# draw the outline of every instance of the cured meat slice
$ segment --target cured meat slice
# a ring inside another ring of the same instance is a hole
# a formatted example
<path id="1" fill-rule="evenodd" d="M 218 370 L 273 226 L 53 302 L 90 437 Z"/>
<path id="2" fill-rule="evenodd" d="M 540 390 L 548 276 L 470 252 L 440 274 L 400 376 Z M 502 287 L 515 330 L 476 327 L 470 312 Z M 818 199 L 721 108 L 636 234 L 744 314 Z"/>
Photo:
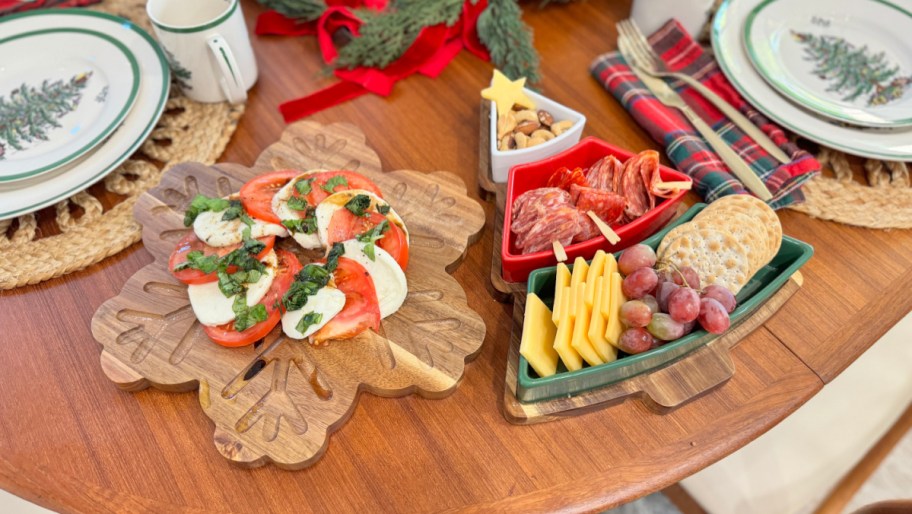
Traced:
<path id="1" fill-rule="evenodd" d="M 522 254 L 533 253 L 551 249 L 553 241 L 557 240 L 563 245 L 570 245 L 580 231 L 580 218 L 578 210 L 568 204 L 560 206 L 549 212 L 548 216 L 539 218 L 529 231 L 521 237 L 517 237 L 516 244 Z"/>
<path id="2" fill-rule="evenodd" d="M 643 151 L 639 156 L 643 159 L 640 166 L 640 173 L 647 187 L 650 194 L 655 197 L 668 198 L 672 197 L 677 191 L 672 189 L 663 189 L 657 186 L 662 182 L 660 171 L 659 153 L 652 150 Z"/>
<path id="3" fill-rule="evenodd" d="M 626 204 L 626 199 L 622 196 L 609 191 L 605 191 L 589 187 L 591 188 L 579 188 L 575 203 L 577 208 L 584 213 L 592 211 L 607 224 L 613 224 L 623 215 Z"/>
<path id="4" fill-rule="evenodd" d="M 587 212 L 578 209 L 577 211 L 579 216 L 580 230 L 574 238 L 573 243 L 585 241 L 601 235 L 595 222 L 585 213 Z"/>
<path id="5" fill-rule="evenodd" d="M 571 187 L 574 184 L 582 186 L 589 186 L 585 174 L 581 168 L 576 168 L 572 171 L 565 167 L 561 167 L 548 178 L 547 187 L 556 187 L 569 192 Z"/>
<path id="6" fill-rule="evenodd" d="M 615 156 L 610 155 L 601 159 L 591 166 L 586 176 L 589 187 L 606 191 L 611 191 L 617 193 L 615 186 L 615 179 L 621 172 L 623 165 Z"/>
<path id="7" fill-rule="evenodd" d="M 558 188 L 540 188 L 528 191 L 522 194 L 514 200 L 512 211 L 511 230 L 518 235 L 528 232 L 538 220 L 554 209 L 562 205 L 570 205 L 570 193 Z"/>
<path id="8" fill-rule="evenodd" d="M 655 206 L 655 197 L 650 194 L 641 171 L 642 168 L 650 158 L 644 155 L 647 151 L 632 157 L 625 162 L 622 174 L 619 193 L 626 198 L 626 206 L 624 212 L 626 218 L 631 221 L 643 215 Z"/>

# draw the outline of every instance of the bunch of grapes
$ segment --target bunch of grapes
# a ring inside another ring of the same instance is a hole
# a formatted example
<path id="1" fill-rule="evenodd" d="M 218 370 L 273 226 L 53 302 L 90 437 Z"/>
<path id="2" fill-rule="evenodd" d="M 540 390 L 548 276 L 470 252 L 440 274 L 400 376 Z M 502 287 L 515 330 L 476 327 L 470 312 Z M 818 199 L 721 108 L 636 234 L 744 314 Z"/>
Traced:
<path id="1" fill-rule="evenodd" d="M 654 250 L 647 245 L 639 244 L 625 250 L 618 261 L 618 269 L 625 277 L 622 283 L 623 292 L 628 300 L 621 306 L 620 319 L 628 328 L 622 333 L 619 342 L 620 349 L 629 354 L 637 354 L 686 335 L 693 331 L 697 324 L 710 333 L 721 334 L 730 327 L 730 314 L 736 307 L 735 297 L 727 288 L 717 285 L 709 285 L 701 289 L 701 280 L 696 270 L 689 266 L 677 267 L 673 265 L 656 267 L 657 258 Z"/>

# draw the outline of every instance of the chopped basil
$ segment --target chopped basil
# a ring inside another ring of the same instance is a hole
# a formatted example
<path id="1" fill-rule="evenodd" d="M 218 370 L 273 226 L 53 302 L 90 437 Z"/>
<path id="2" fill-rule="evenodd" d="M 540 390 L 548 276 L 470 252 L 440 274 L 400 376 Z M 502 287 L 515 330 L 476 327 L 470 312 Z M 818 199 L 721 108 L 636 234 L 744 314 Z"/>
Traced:
<path id="1" fill-rule="evenodd" d="M 173 271 L 180 271 L 186 269 L 195 269 L 207 274 L 214 272 L 218 268 L 219 258 L 217 255 L 211 255 L 207 256 L 201 251 L 195 250 L 197 251 L 192 251 L 187 254 L 187 260 L 175 266 Z"/>
<path id="2" fill-rule="evenodd" d="M 390 205 L 386 204 L 378 204 L 377 207 L 377 211 L 381 214 L 385 216 L 386 215 L 390 212 Z"/>
<path id="3" fill-rule="evenodd" d="M 239 200 L 230 200 L 229 204 L 224 213 L 222 217 L 222 221 L 229 221 L 240 218 L 243 220 L 243 217 L 247 217 L 248 220 L 250 220 L 250 224 L 252 224 L 252 220 L 247 216 L 242 204 Z"/>
<path id="4" fill-rule="evenodd" d="M 304 199 L 300 197 L 295 196 L 291 196 L 287 201 L 287 205 L 290 209 L 298 211 L 305 211 L 311 208 L 310 204 Z"/>
<path id="5" fill-rule="evenodd" d="M 236 317 L 234 324 L 235 330 L 239 332 L 243 331 L 251 327 L 260 322 L 265 321 L 268 316 L 265 305 L 259 304 L 252 306 L 248 306 L 246 302 L 246 295 L 238 295 L 234 301 L 232 307 Z"/>
<path id="6" fill-rule="evenodd" d="M 218 279 L 218 286 L 220 290 L 225 297 L 230 297 L 234 295 L 243 296 L 239 294 L 244 291 L 243 283 L 238 279 L 237 273 L 233 274 L 229 274 L 225 271 L 220 269 L 217 273 Z"/>
<path id="7" fill-rule="evenodd" d="M 375 245 L 376 241 L 382 238 L 385 232 L 389 230 L 390 226 L 388 220 L 385 220 L 369 231 L 355 237 L 360 242 L 367 244 L 361 249 L 364 253 L 371 261 L 375 261 Z"/>
<path id="8" fill-rule="evenodd" d="M 301 319 L 295 327 L 298 332 L 303 333 L 312 326 L 321 322 L 323 317 L 322 313 L 313 312 L 309 312 L 301 318 Z"/>
<path id="9" fill-rule="evenodd" d="M 327 261 L 325 267 L 328 271 L 333 272 L 337 268 L 338 264 L 338 260 L 340 256 L 344 254 L 345 251 L 343 243 L 339 242 L 335 242 L 327 257 Z"/>
<path id="10" fill-rule="evenodd" d="M 367 210 L 370 206 L 371 200 L 367 195 L 361 194 L 356 195 L 347 202 L 344 207 L 356 216 L 363 217 L 367 215 Z"/>
<path id="11" fill-rule="evenodd" d="M 230 204 L 228 200 L 220 198 L 211 198 L 201 194 L 197 194 L 193 199 L 185 212 L 184 221 L 184 225 L 190 227 L 201 212 L 209 211 L 218 212 L 229 208 Z"/>
<path id="12" fill-rule="evenodd" d="M 281 224 L 293 233 L 313 234 L 317 232 L 317 221 L 313 209 L 309 207 L 303 218 L 283 220 Z"/>
<path id="13" fill-rule="evenodd" d="M 308 195 L 312 190 L 312 184 L 315 178 L 308 178 L 301 180 L 297 181 L 294 186 L 298 193 L 302 195 Z"/>
<path id="14" fill-rule="evenodd" d="M 343 186 L 347 187 L 349 186 L 346 178 L 340 174 L 329 179 L 322 187 L 323 190 L 331 194 L 335 192 L 334 189 L 338 186 Z"/>
<path id="15" fill-rule="evenodd" d="M 307 264 L 299 273 L 295 275 L 295 280 L 289 289 L 283 296 L 283 305 L 287 311 L 291 311 L 300 309 L 307 304 L 308 297 L 317 293 L 321 288 L 326 286 L 330 280 L 331 274 L 325 267 L 317 264 Z"/>

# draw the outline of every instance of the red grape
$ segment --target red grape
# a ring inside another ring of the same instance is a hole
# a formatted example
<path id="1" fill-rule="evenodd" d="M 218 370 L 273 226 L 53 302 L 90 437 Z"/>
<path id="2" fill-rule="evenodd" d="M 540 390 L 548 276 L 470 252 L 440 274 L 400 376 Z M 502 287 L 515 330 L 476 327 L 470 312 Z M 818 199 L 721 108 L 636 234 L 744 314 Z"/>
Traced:
<path id="1" fill-rule="evenodd" d="M 649 306 L 644 302 L 639 300 L 633 300 L 624 303 L 621 307 L 620 312 L 620 320 L 629 327 L 644 327 L 648 325 L 652 318 L 653 313 Z"/>
<path id="2" fill-rule="evenodd" d="M 648 294 L 644 296 L 639 300 L 648 305 L 652 313 L 660 312 L 656 298 L 652 294 Z"/>
<path id="3" fill-rule="evenodd" d="M 694 320 L 683 324 L 684 328 L 684 335 L 690 334 L 693 330 L 696 325 L 697 322 L 698 321 Z"/>
<path id="4" fill-rule="evenodd" d="M 671 293 L 680 288 L 672 282 L 663 282 L 658 285 L 656 292 L 656 297 L 659 309 L 662 312 L 668 312 L 668 299 Z"/>
<path id="5" fill-rule="evenodd" d="M 685 287 L 680 287 L 671 293 L 668 298 L 668 313 L 674 320 L 683 323 L 689 322 L 697 319 L 700 312 L 700 299 L 699 295 L 695 290 Z"/>
<path id="6" fill-rule="evenodd" d="M 684 335 L 684 325 L 674 320 L 670 315 L 663 313 L 658 313 L 653 315 L 652 320 L 646 328 L 655 337 L 664 341 L 669 341 L 677 339 Z"/>
<path id="7" fill-rule="evenodd" d="M 717 334 L 721 334 L 730 327 L 730 319 L 728 314 L 722 304 L 713 298 L 705 298 L 700 301 L 700 313 L 698 319 L 701 326 L 710 333 Z"/>
<path id="8" fill-rule="evenodd" d="M 726 310 L 729 314 L 733 312 L 737 304 L 735 297 L 728 289 L 723 286 L 713 284 L 706 287 L 702 295 L 703 298 L 711 298 L 717 300 Z"/>
<path id="9" fill-rule="evenodd" d="M 654 249 L 644 244 L 638 244 L 625 249 L 618 260 L 618 268 L 621 273 L 626 276 L 631 274 L 638 269 L 643 267 L 652 268 L 656 262 L 656 255 Z"/>
<path id="10" fill-rule="evenodd" d="M 618 342 L 619 349 L 629 354 L 636 354 L 641 353 L 652 348 L 654 343 L 654 338 L 649 332 L 642 328 L 630 328 L 624 331 L 621 335 Z"/>
<path id="11" fill-rule="evenodd" d="M 622 283 L 622 291 L 625 297 L 629 299 L 638 299 L 649 293 L 656 287 L 657 281 L 657 276 L 654 269 L 647 267 L 641 267 L 625 277 Z"/>
<path id="12" fill-rule="evenodd" d="M 693 268 L 689 266 L 683 266 L 676 269 L 678 270 L 672 272 L 674 283 L 680 286 L 685 285 L 690 288 L 700 290 L 700 278 L 698 272 Z"/>

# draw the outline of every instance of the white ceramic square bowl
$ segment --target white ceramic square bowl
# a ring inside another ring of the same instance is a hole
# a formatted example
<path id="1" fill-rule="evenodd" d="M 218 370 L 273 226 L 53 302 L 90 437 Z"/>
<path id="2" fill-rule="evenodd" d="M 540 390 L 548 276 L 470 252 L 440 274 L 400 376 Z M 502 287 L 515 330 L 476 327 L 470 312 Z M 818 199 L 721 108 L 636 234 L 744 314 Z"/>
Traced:
<path id="1" fill-rule="evenodd" d="M 525 88 L 524 92 L 536 103 L 536 110 L 545 110 L 551 113 L 555 121 L 572 120 L 574 123 L 572 127 L 560 135 L 542 144 L 529 148 L 505 151 L 498 150 L 496 104 L 491 100 L 490 131 L 492 176 L 494 181 L 500 183 L 507 182 L 510 168 L 516 165 L 538 161 L 567 149 L 579 142 L 586 120 L 584 115 L 552 100 Z"/>

